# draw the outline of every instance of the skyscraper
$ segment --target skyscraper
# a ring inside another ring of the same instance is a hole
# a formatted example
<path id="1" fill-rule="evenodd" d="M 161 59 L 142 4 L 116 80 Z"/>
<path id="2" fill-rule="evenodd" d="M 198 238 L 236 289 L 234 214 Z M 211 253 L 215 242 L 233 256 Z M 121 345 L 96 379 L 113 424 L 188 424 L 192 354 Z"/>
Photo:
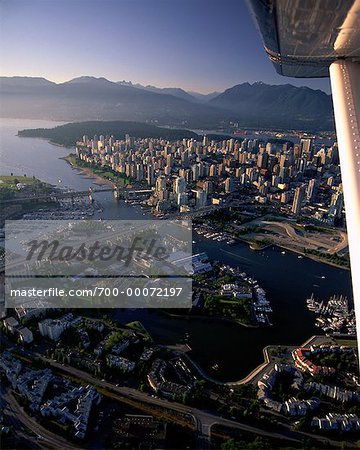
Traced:
<path id="1" fill-rule="evenodd" d="M 147 168 L 147 182 L 149 186 L 152 186 L 154 183 L 154 167 L 151 165 L 150 164 Z"/>
<path id="2" fill-rule="evenodd" d="M 342 211 L 344 205 L 344 201 L 342 184 L 340 184 L 331 198 L 331 205 L 329 210 L 329 214 L 334 216 L 338 218 L 341 217 Z"/>
<path id="3" fill-rule="evenodd" d="M 307 199 L 311 202 L 315 199 L 317 187 L 317 180 L 315 179 L 311 179 L 308 184 L 307 190 L 306 193 Z"/>
<path id="4" fill-rule="evenodd" d="M 307 155 L 311 154 L 312 150 L 312 139 L 308 138 L 304 138 L 300 140 L 300 143 L 301 155 Z"/>
<path id="5" fill-rule="evenodd" d="M 265 148 L 261 148 L 260 151 L 257 161 L 257 166 L 261 169 L 266 169 L 268 165 L 269 155 L 266 151 Z"/>
<path id="6" fill-rule="evenodd" d="M 304 197 L 304 190 L 303 186 L 296 187 L 294 199 L 292 207 L 292 213 L 297 215 L 300 213 L 303 199 Z"/>
<path id="7" fill-rule="evenodd" d="M 230 177 L 228 177 L 225 181 L 225 192 L 227 193 L 231 193 L 233 190 L 233 179 Z"/>
<path id="8" fill-rule="evenodd" d="M 159 176 L 156 180 L 156 192 L 164 191 L 166 188 L 166 177 L 164 176 Z"/>
<path id="9" fill-rule="evenodd" d="M 177 194 L 184 193 L 186 188 L 186 182 L 184 178 L 182 177 L 177 177 L 174 184 L 174 192 Z"/>
<path id="10" fill-rule="evenodd" d="M 205 190 L 200 189 L 196 191 L 196 206 L 197 208 L 201 208 L 205 206 L 207 201 L 207 197 L 206 192 Z"/>

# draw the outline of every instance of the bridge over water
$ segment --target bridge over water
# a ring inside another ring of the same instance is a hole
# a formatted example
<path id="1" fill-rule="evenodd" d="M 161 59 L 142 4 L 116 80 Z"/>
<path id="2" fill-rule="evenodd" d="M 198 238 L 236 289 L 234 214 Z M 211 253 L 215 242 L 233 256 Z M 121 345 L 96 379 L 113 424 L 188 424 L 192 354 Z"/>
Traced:
<path id="1" fill-rule="evenodd" d="M 88 190 L 80 191 L 56 191 L 50 192 L 46 194 L 36 195 L 26 195 L 22 196 L 20 195 L 13 198 L 4 200 L 0 199 L 0 204 L 9 204 L 20 203 L 30 201 L 58 201 L 64 199 L 73 199 L 87 196 L 92 202 L 93 198 L 93 195 L 99 193 L 113 192 L 115 198 L 128 198 L 131 196 L 142 194 L 149 194 L 154 191 L 151 189 L 147 189 L 135 188 L 137 189 L 120 188 L 114 185 L 113 187 L 99 189 L 95 189 L 89 188 Z"/>

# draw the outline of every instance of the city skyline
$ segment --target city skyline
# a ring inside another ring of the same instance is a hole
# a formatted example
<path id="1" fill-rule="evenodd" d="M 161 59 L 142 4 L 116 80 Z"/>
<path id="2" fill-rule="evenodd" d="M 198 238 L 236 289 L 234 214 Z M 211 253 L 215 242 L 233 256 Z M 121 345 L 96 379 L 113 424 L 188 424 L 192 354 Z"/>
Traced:
<path id="1" fill-rule="evenodd" d="M 185 0 L 178 3 L 178 9 L 174 8 L 174 4 L 160 0 L 149 2 L 141 0 L 115 2 L 111 0 L 100 2 L 96 0 L 71 2 L 66 1 L 59 3 L 42 0 L 36 0 L 31 2 L 3 0 L 0 4 L 1 13 L 0 32 L 2 38 L 1 59 L 7 63 L 0 72 L 1 76 L 41 76 L 58 83 L 83 75 L 101 77 L 114 81 L 123 80 L 160 87 L 179 87 L 185 90 L 206 93 L 224 90 L 237 84 L 260 81 L 270 84 L 286 84 L 287 80 L 275 73 L 271 63 L 263 55 L 263 46 L 245 2 L 236 2 L 228 0 L 224 2 L 197 0 L 193 2 Z M 291 84 L 330 92 L 329 80 L 292 79 Z"/>
<path id="2" fill-rule="evenodd" d="M 236 450 L 303 448 L 353 448 L 360 443 L 359 311 L 360 295 L 357 231 L 360 227 L 360 125 L 357 114 L 360 110 L 360 0 L 295 0 L 0 0 L 0 146 L 0 237 L 0 370 L 2 398 L 0 420 L 1 448 L 77 448 L 106 450 L 120 448 Z"/>

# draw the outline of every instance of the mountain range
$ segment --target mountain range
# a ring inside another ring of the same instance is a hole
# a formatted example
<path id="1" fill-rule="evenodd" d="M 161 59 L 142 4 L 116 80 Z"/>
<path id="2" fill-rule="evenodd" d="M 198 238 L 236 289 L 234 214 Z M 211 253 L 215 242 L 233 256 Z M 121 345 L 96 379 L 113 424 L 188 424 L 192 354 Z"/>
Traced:
<path id="1" fill-rule="evenodd" d="M 240 84 L 232 87 L 221 93 L 215 92 L 207 95 L 186 91 L 180 88 L 160 88 L 153 86 L 145 86 L 124 81 L 113 82 L 106 79 L 84 76 L 62 83 L 55 83 L 39 77 L 0 77 L 1 117 L 40 119 L 47 119 L 63 121 L 110 120 L 129 120 L 156 124 L 194 128 L 210 128 L 223 127 L 231 121 L 238 123 L 240 127 L 303 129 L 307 131 L 333 129 L 333 114 L 331 97 L 322 91 L 303 87 L 296 87 L 289 84 L 281 85 L 269 85 L 261 82 Z"/>

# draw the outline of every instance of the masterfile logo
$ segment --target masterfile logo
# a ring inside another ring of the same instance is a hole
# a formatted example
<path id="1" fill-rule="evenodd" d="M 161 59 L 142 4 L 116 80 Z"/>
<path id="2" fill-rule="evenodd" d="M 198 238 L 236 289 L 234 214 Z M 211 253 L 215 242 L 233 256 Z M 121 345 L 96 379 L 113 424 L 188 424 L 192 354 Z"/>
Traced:
<path id="1" fill-rule="evenodd" d="M 20 301 L 40 299 L 49 300 L 58 307 L 73 306 L 74 299 L 77 307 L 191 307 L 192 241 L 191 223 L 178 221 L 153 221 L 149 220 L 135 221 L 43 221 L 37 222 L 21 220 L 6 222 L 5 233 L 6 262 L 5 269 L 5 296 L 8 307 L 16 306 Z"/>
<path id="2" fill-rule="evenodd" d="M 136 236 L 133 240 L 129 248 L 118 245 L 112 246 L 103 244 L 97 240 L 91 244 L 83 243 L 77 246 L 65 245 L 61 245 L 60 240 L 47 241 L 49 240 L 33 240 L 28 243 L 30 249 L 26 257 L 26 261 L 30 261 L 34 258 L 38 261 L 46 259 L 52 261 L 70 262 L 73 261 L 87 261 L 91 262 L 116 260 L 117 261 L 124 261 L 125 266 L 129 266 L 136 256 L 142 258 L 153 258 L 157 260 L 165 260 L 169 255 L 165 247 L 158 245 L 158 239 L 143 239 Z"/>

